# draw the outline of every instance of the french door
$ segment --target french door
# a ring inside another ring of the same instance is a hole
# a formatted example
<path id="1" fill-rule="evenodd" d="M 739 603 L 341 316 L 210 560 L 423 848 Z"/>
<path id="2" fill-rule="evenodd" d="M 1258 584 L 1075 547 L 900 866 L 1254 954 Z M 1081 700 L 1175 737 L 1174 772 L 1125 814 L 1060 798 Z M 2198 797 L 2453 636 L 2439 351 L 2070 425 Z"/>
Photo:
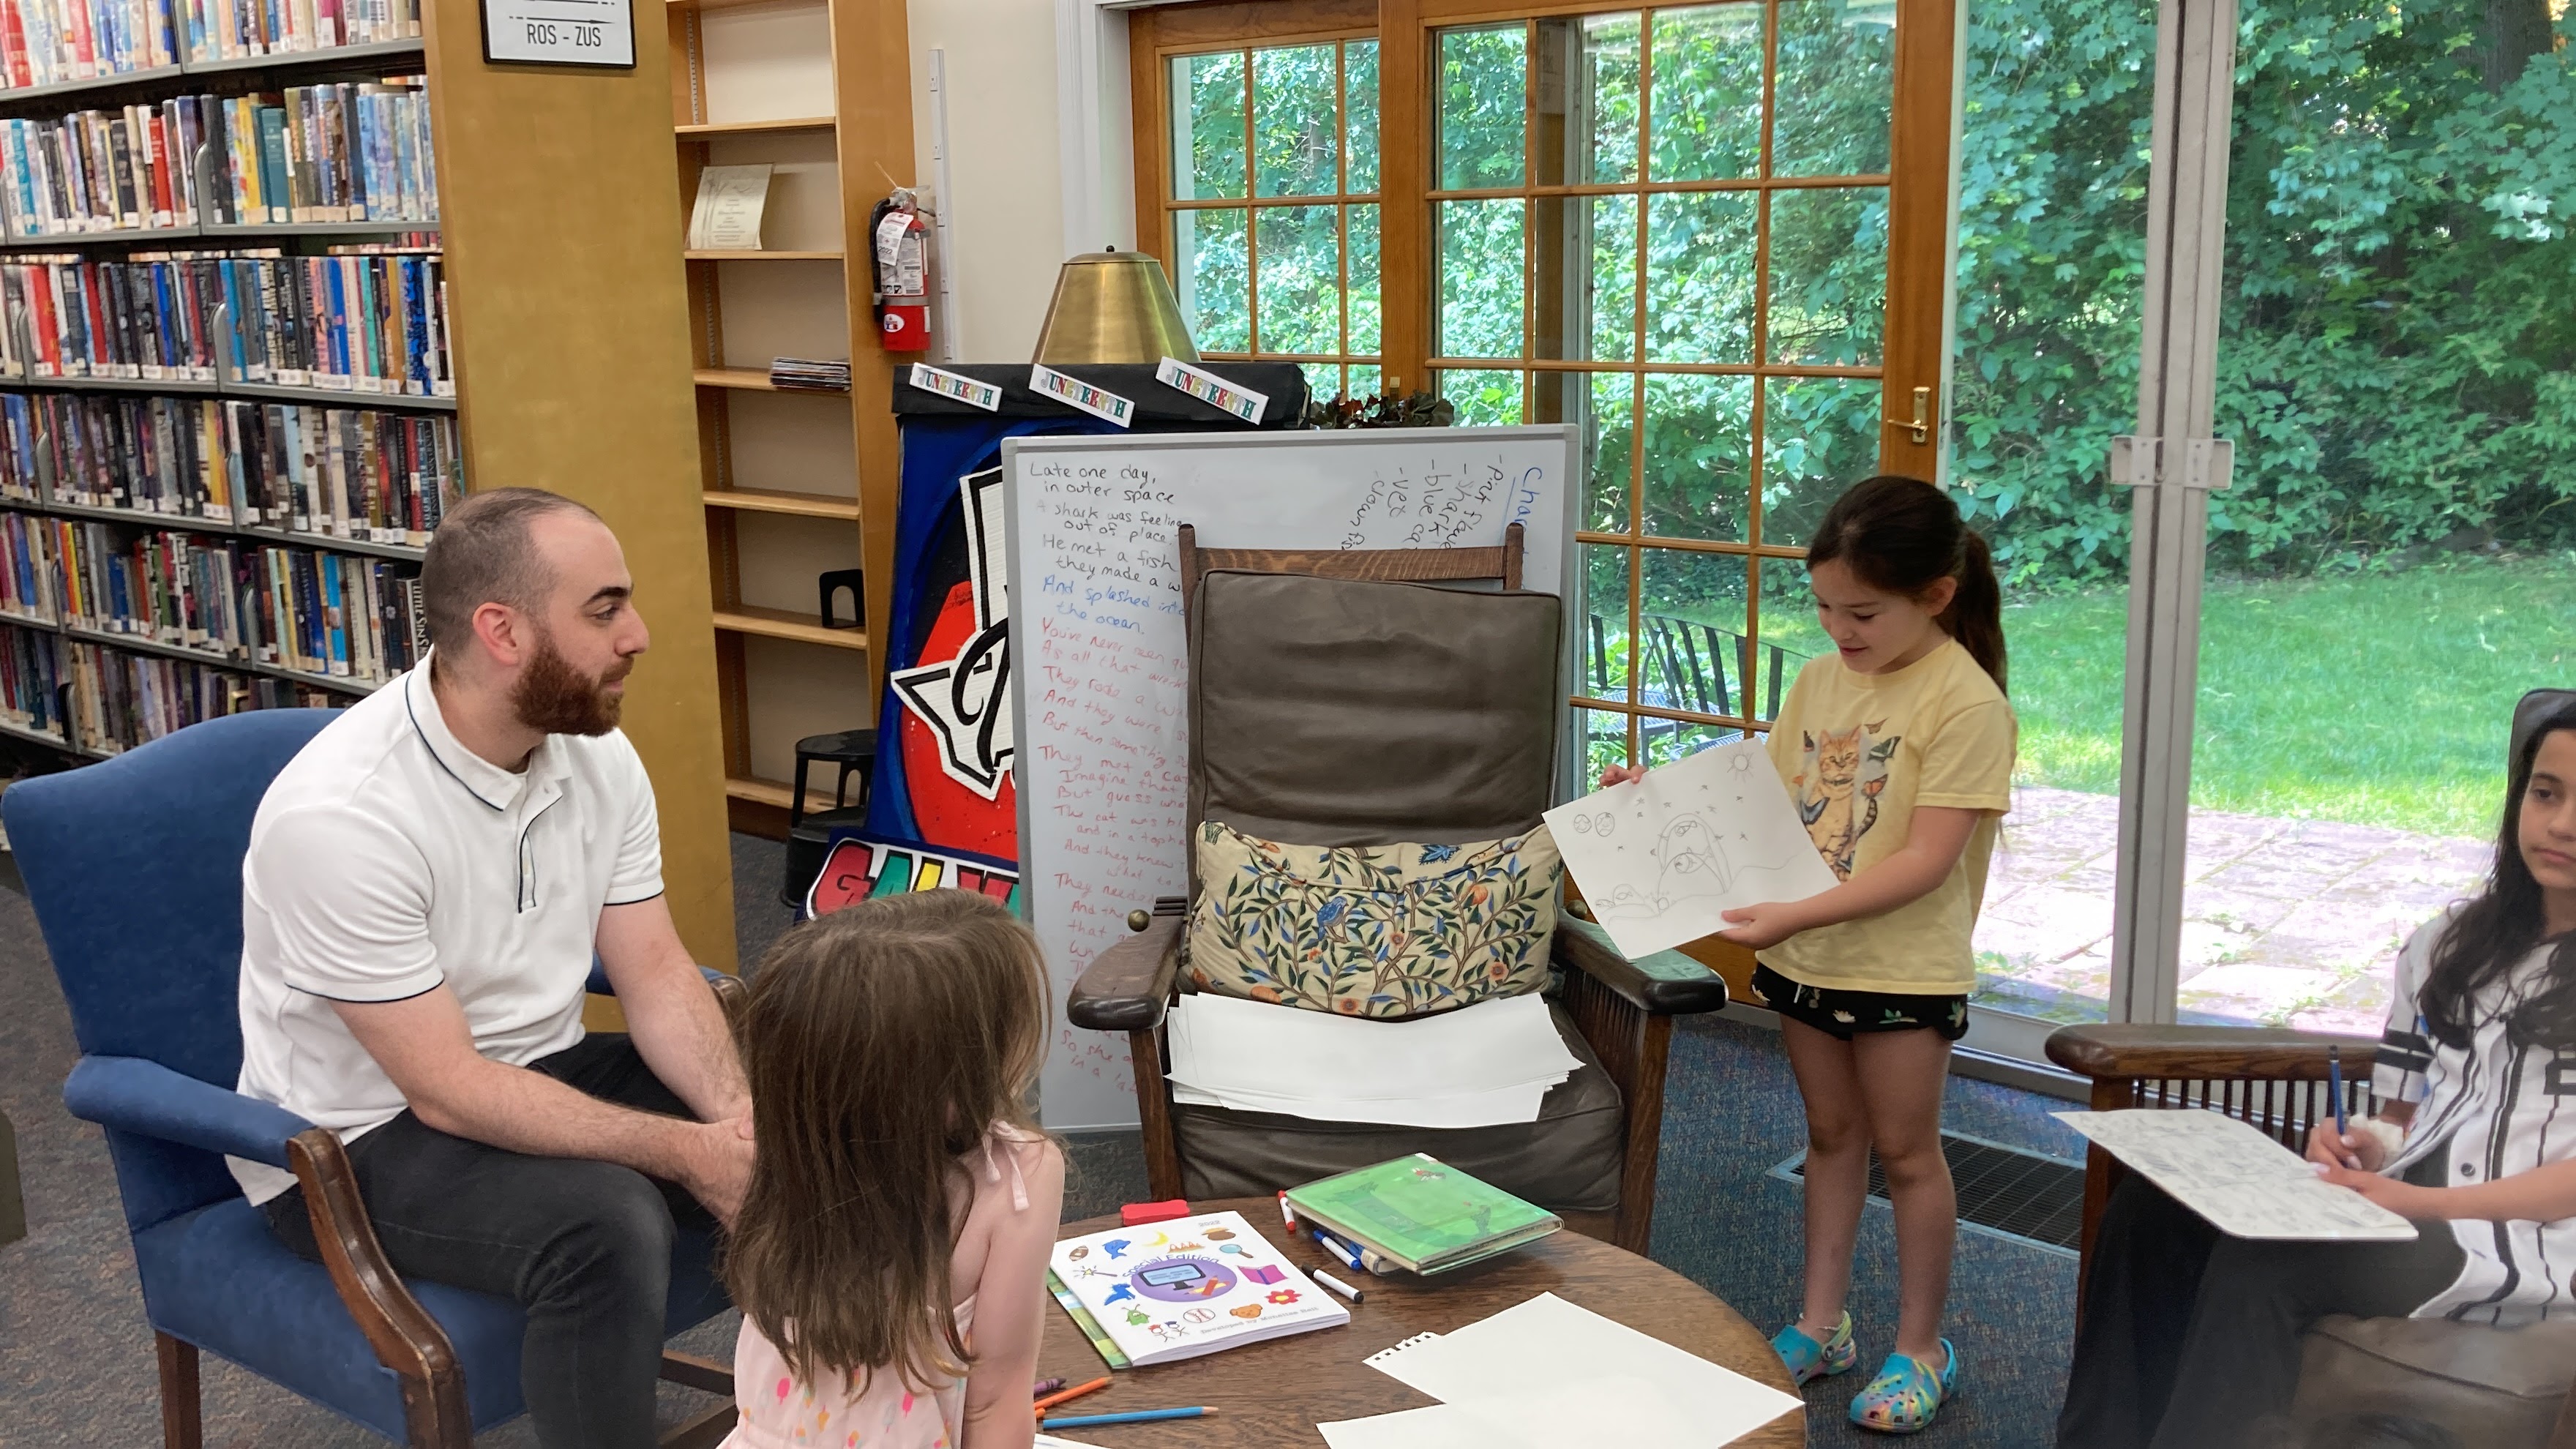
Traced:
<path id="1" fill-rule="evenodd" d="M 1578 548 L 1580 654 L 1574 704 L 1589 773 L 1614 760 L 1656 764 L 1768 724 L 1795 669 L 1821 649 L 1801 567 L 1807 530 L 1842 485 L 1881 470 L 1933 478 L 1937 465 L 1953 13 L 1948 0 L 1739 0 L 1681 6 L 1503 5 L 1487 0 L 1391 0 L 1380 7 L 1385 175 L 1386 370 L 1399 388 L 1436 390 L 1466 423 L 1568 422 L 1584 441 Z M 1750 955 L 1712 940 L 1693 951 L 1744 987 Z"/>
<path id="2" fill-rule="evenodd" d="M 1968 23 L 1951 483 L 1974 499 L 2026 586 L 2011 618 L 2024 776 L 1978 945 L 1984 1010 L 1969 1044 L 2025 1056 L 2063 1019 L 2170 1021 L 2376 1033 L 2387 1011 L 2392 957 L 2409 932 L 2479 885 L 2495 856 L 2509 714 L 2523 691 L 2576 681 L 2576 486 L 2576 231 L 2533 178 L 2565 153 L 2576 75 L 2576 20 L 2552 0 L 2329 0 L 2288 8 L 2187 0 L 2121 7 L 2053 0 L 1972 0 Z M 2124 394 L 2135 402 L 2127 435 L 2104 454 L 2054 450 L 2128 498 L 2086 493 L 2013 456 L 2036 439 L 2096 437 Z M 2134 386 L 2107 363 L 2135 358 Z"/>
<path id="3" fill-rule="evenodd" d="M 2542 0 L 2337 0 L 2242 18 L 2231 0 L 1840 0 L 1740 0 L 1669 6 L 1486 0 L 1274 0 L 1136 10 L 1130 28 L 1139 243 L 1166 261 L 1206 354 L 1297 359 L 1319 394 L 1436 391 L 1467 422 L 1567 421 L 1584 440 L 1578 707 L 1589 764 L 1658 761 L 1769 723 L 1787 679 L 1821 646 L 1803 590 L 1803 531 L 1838 489 L 1875 470 L 1942 480 L 1998 548 L 2022 760 L 1981 923 L 1972 1047 L 2031 1058 L 2056 1024 L 2109 1018 L 2364 1028 L 2384 998 L 2386 954 L 2410 923 L 2476 882 L 2502 777 L 2502 716 L 2522 687 L 2567 683 L 2576 619 L 2576 446 L 2552 431 L 2549 399 L 2571 396 L 2573 297 L 2540 305 L 2499 344 L 2439 300 L 2526 293 L 2568 274 L 2565 218 L 2516 191 L 2516 155 L 2545 173 L 2549 86 L 2569 62 L 2568 20 Z M 2409 130 L 2446 134 L 2493 135 L 2476 167 L 2402 171 Z M 2422 397 L 2459 399 L 2455 446 L 2435 446 Z M 2391 176 L 2394 202 L 2351 205 L 2335 178 Z M 1742 982 L 1745 955 L 1713 941 L 1694 952 Z M 2462 216 L 2509 237 L 2457 245 Z M 2431 368 L 2449 337 L 2469 362 Z"/>

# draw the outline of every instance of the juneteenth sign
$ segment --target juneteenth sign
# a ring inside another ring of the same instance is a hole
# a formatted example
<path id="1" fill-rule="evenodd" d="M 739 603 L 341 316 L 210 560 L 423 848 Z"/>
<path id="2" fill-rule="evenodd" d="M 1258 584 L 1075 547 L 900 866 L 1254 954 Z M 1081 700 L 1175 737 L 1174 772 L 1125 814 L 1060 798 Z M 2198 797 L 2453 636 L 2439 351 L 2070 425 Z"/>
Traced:
<path id="1" fill-rule="evenodd" d="M 1018 911 L 1019 877 L 1013 872 L 916 848 L 889 847 L 849 835 L 836 839 L 806 899 L 806 913 L 809 919 L 873 897 L 942 888 L 962 889 L 992 897 Z"/>

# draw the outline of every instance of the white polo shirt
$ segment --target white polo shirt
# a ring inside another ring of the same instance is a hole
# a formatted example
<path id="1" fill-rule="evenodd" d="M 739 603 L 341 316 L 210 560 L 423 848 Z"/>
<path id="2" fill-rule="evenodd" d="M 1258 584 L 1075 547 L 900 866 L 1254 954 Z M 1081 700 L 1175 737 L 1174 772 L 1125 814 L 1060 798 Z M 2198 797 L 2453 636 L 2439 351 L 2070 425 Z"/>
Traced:
<path id="1" fill-rule="evenodd" d="M 639 757 L 624 735 L 546 737 L 519 774 L 499 768 L 463 747 L 444 724 L 423 663 L 361 701 L 320 732 L 275 778 L 256 813 L 244 865 L 244 945 L 238 997 L 245 1053 L 238 1091 L 282 1106 L 350 1141 L 402 1112 L 406 1100 L 341 1022 L 331 1002 L 393 1002 L 445 985 L 461 1003 L 478 1052 L 495 1061 L 522 1066 L 582 1040 L 581 1008 L 602 907 L 651 899 L 663 891 L 654 792 Z M 227 1160 L 250 1201 L 260 1203 L 294 1185 L 291 1173 L 238 1159 Z"/>

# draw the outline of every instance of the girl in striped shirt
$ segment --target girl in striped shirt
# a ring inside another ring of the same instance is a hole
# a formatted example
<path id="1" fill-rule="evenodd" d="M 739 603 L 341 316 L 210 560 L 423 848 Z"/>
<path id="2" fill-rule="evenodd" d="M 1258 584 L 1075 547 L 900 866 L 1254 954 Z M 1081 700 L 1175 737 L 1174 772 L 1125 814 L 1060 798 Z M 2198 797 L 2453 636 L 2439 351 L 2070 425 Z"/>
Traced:
<path id="1" fill-rule="evenodd" d="M 2307 1152 L 2320 1174 L 2417 1223 L 2415 1242 L 2268 1242 L 2227 1238 L 2134 1174 L 2112 1193 L 2086 1280 L 2083 1315 L 2057 1442 L 2066 1449 L 2201 1449 L 2238 1443 L 2256 1419 L 2288 1409 L 2297 1384 L 2303 1333 L 2324 1315 L 2437 1318 L 2507 1327 L 2576 1314 L 2576 1063 L 2576 691 L 2541 691 L 2525 698 L 2513 730 L 2509 784 L 2495 866 L 2485 890 L 2419 929 L 2400 953 L 2387 1031 L 2373 1071 L 2380 1112 L 2340 1134 L 2329 1120 L 2315 1128 Z"/>

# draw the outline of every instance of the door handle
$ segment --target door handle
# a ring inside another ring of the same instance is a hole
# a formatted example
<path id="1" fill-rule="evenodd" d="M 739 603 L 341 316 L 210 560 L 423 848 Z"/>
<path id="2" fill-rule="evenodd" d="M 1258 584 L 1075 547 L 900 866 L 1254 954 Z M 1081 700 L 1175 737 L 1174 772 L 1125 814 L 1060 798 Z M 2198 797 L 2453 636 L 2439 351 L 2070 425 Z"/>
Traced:
<path id="1" fill-rule="evenodd" d="M 1930 414 L 1932 387 L 1918 386 L 1912 389 L 1912 416 L 1910 420 L 1890 416 L 1884 419 L 1886 426 L 1906 428 L 1914 444 L 1928 444 L 1933 421 Z"/>

